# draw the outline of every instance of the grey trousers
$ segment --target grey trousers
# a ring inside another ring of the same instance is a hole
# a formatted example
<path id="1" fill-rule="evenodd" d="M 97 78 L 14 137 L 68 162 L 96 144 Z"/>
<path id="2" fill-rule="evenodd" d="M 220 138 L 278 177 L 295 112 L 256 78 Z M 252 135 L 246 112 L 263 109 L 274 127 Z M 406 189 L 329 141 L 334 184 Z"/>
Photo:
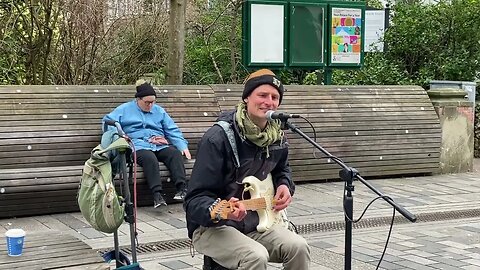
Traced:
<path id="1" fill-rule="evenodd" d="M 208 256 L 224 267 L 229 269 L 250 270 L 266 270 L 268 262 L 282 263 L 285 270 L 305 270 L 309 269 L 310 263 L 310 249 L 305 239 L 293 232 L 281 227 L 273 227 L 264 233 L 260 233 L 255 231 L 246 235 L 232 227 L 228 226 L 221 226 L 219 227 L 200 227 L 195 230 L 192 239 L 194 247 L 198 252 Z"/>

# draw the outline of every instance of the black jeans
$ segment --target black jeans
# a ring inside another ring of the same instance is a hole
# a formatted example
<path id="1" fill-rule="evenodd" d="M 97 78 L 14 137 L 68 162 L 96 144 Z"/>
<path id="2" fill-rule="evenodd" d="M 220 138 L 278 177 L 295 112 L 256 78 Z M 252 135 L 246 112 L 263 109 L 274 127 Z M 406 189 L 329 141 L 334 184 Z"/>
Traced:
<path id="1" fill-rule="evenodd" d="M 186 187 L 186 177 L 183 157 L 180 151 L 176 147 L 170 146 L 159 151 L 143 150 L 136 151 L 137 159 L 137 163 L 143 168 L 144 174 L 150 189 L 151 189 L 152 193 L 162 191 L 162 182 L 160 176 L 159 161 L 164 163 L 170 172 L 171 178 L 178 192 Z"/>

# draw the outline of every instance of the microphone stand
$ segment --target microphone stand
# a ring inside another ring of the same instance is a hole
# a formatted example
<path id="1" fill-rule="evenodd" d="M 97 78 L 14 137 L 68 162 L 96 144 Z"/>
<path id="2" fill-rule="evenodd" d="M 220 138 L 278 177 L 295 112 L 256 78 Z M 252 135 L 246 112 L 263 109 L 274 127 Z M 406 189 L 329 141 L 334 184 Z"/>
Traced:
<path id="1" fill-rule="evenodd" d="M 392 206 L 406 218 L 411 222 L 415 222 L 417 217 L 388 197 L 386 197 L 378 190 L 364 179 L 355 168 L 348 166 L 339 159 L 333 158 L 334 161 L 342 168 L 339 172 L 340 177 L 346 184 L 346 196 L 344 196 L 345 226 L 345 257 L 344 270 L 351 270 L 352 248 L 353 202 L 353 196 L 352 194 L 354 190 L 353 179 L 357 179 Z M 325 155 L 330 157 L 334 157 L 329 152 L 322 147 L 307 135 L 286 119 L 280 119 L 281 123 L 281 128 L 284 130 L 290 129 L 292 132 L 296 133 L 308 141 Z"/>

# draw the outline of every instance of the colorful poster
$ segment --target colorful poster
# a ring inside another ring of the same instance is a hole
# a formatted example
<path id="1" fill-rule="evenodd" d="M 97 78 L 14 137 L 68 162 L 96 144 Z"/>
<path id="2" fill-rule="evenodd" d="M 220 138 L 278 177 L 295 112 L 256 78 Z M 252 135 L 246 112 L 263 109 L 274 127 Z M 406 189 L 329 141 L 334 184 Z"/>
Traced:
<path id="1" fill-rule="evenodd" d="M 331 58 L 330 64 L 360 64 L 361 54 L 361 42 L 362 10 L 355 8 L 332 8 L 332 17 Z"/>

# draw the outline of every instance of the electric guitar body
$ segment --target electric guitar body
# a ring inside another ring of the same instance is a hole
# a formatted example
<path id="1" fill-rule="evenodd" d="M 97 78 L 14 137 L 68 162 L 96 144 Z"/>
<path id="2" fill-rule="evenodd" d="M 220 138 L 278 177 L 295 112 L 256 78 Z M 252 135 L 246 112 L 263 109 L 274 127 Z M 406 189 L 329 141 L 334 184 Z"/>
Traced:
<path id="1" fill-rule="evenodd" d="M 257 232 L 263 232 L 269 229 L 275 225 L 280 225 L 288 229 L 288 221 L 286 215 L 285 210 L 279 211 L 275 211 L 273 210 L 275 190 L 273 185 L 272 178 L 270 174 L 268 174 L 267 178 L 262 181 L 257 178 L 253 176 L 246 177 L 242 182 L 250 193 L 251 199 L 255 199 L 262 198 L 265 200 L 265 207 L 259 208 L 256 211 L 259 217 L 259 223 L 257 226 Z M 255 210 L 255 209 L 250 209 L 246 208 L 249 210 Z"/>
<path id="2" fill-rule="evenodd" d="M 241 201 L 245 206 L 247 210 L 257 211 L 259 218 L 259 223 L 257 226 L 257 232 L 264 232 L 276 225 L 288 228 L 289 223 L 285 210 L 280 211 L 276 211 L 273 209 L 275 192 L 271 176 L 269 173 L 265 180 L 260 180 L 253 176 L 246 177 L 242 182 L 245 187 L 244 191 L 249 191 L 252 199 L 243 200 Z M 222 200 L 212 209 L 211 214 L 212 219 L 226 219 L 229 213 L 233 211 L 233 205 L 229 202 L 225 200 Z"/>

